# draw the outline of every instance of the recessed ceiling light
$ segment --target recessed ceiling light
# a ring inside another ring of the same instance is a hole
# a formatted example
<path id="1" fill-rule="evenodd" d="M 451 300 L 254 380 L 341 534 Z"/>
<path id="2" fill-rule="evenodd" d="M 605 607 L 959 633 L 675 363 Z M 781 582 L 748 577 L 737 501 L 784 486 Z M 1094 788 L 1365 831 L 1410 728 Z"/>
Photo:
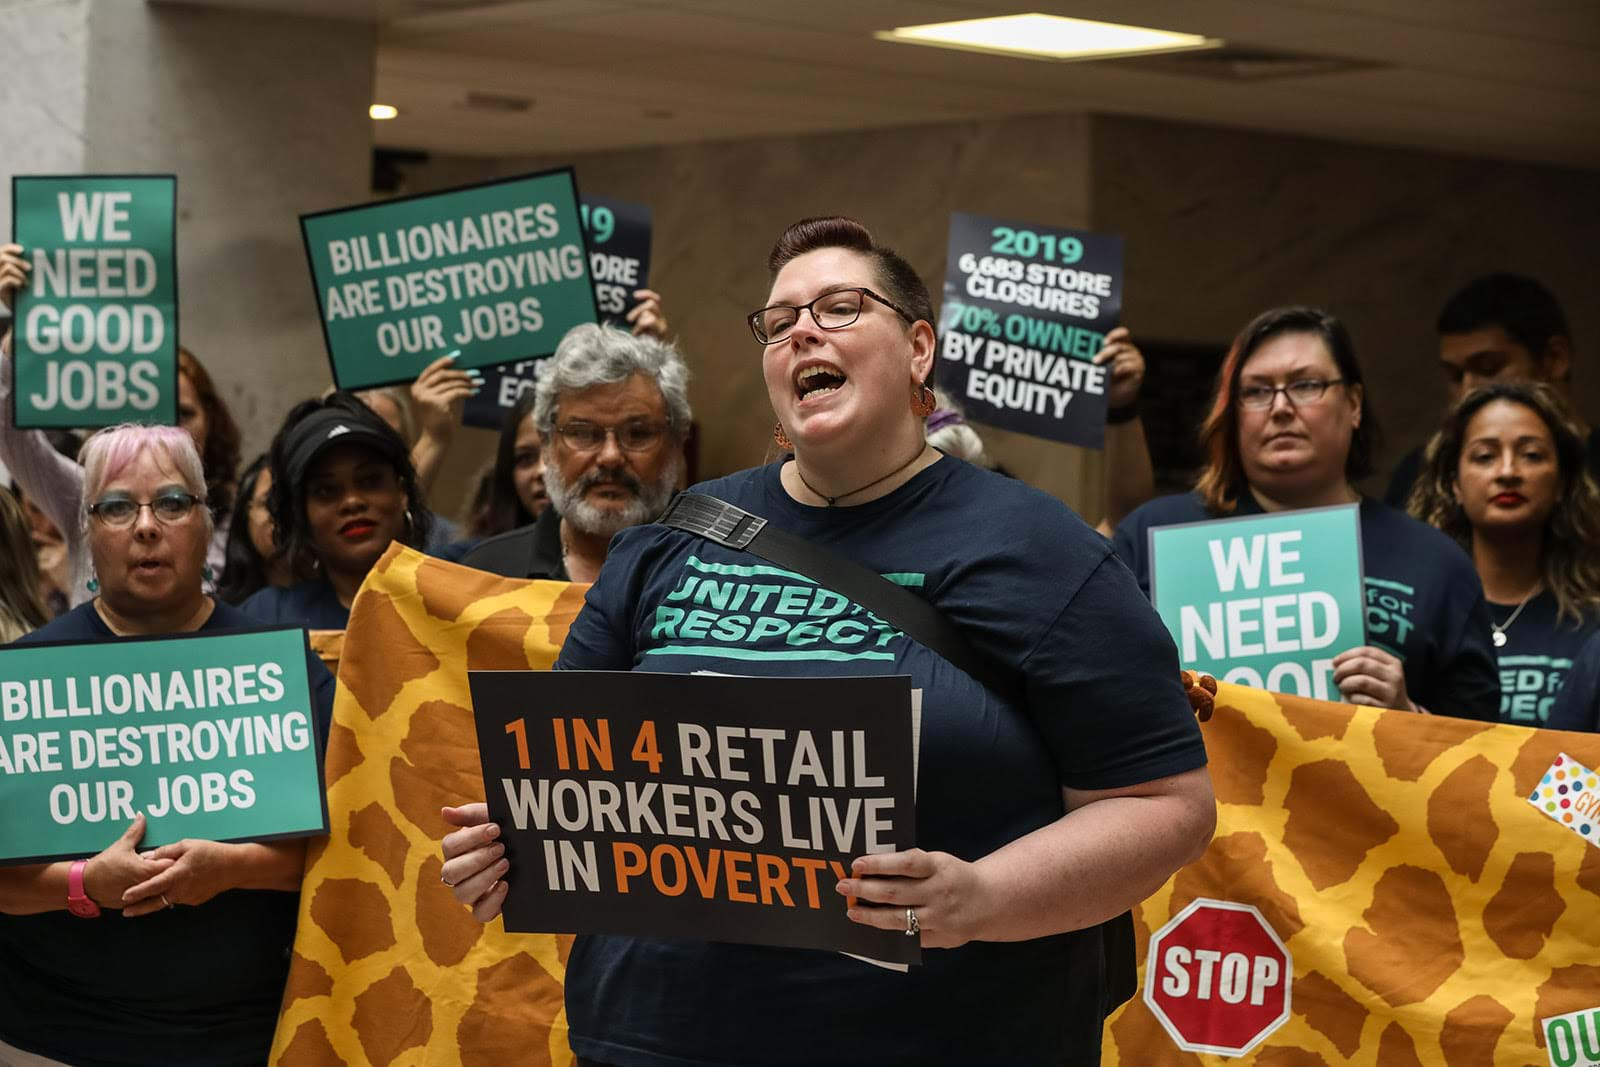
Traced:
<path id="1" fill-rule="evenodd" d="M 372 104 L 369 108 L 369 117 L 373 120 L 383 121 L 395 119 L 399 113 L 397 107 L 387 104 Z"/>
<path id="2" fill-rule="evenodd" d="M 1078 60 L 1220 47 L 1223 41 L 1193 34 L 1035 13 L 904 27 L 875 33 L 876 39 L 1050 60 Z"/>

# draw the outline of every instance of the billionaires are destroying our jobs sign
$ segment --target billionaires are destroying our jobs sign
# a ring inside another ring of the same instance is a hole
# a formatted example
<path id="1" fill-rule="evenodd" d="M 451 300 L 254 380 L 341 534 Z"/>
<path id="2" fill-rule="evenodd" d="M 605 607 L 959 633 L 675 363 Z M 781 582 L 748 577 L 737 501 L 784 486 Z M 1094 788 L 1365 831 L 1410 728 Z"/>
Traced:
<path id="1" fill-rule="evenodd" d="M 433 360 L 455 351 L 459 368 L 485 367 L 549 355 L 570 327 L 598 320 L 574 178 L 571 168 L 300 217 L 335 380 L 342 389 L 357 389 L 413 380 Z"/>
<path id="2" fill-rule="evenodd" d="M 148 817 L 143 847 L 159 846 L 188 837 L 222 841 L 258 840 L 326 833 L 327 821 L 316 720 L 309 690 L 305 632 L 293 629 L 154 639 L 133 638 L 93 644 L 29 645 L 0 649 L 0 832 L 0 863 L 92 856 L 113 842 L 139 812 Z"/>
<path id="3" fill-rule="evenodd" d="M 914 848 L 917 705 L 908 677 L 764 678 L 622 672 L 471 671 L 469 677 L 487 800 L 511 866 L 504 912 L 508 932 L 606 933 L 836 950 L 896 965 L 920 962 L 919 939 L 851 922 L 835 886 L 859 855 Z"/>

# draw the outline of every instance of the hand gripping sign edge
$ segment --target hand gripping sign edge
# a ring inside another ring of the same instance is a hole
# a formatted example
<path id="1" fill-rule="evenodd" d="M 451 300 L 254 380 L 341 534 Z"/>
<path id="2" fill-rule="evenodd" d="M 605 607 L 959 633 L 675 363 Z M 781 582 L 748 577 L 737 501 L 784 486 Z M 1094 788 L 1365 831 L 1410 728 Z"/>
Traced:
<path id="1" fill-rule="evenodd" d="M 1271 925 L 1255 906 L 1201 897 L 1194 900 L 1151 936 L 1147 956 L 1143 1000 L 1177 1046 L 1184 1051 L 1209 1053 L 1232 1057 L 1244 1056 L 1288 1020 L 1291 1012 L 1293 971 L 1292 956 Z M 1208 1044 L 1192 1040 L 1183 1034 L 1178 1025 L 1164 1010 L 1155 992 L 1163 941 L 1201 908 L 1250 913 L 1281 955 L 1283 1004 L 1280 1012 L 1268 1022 L 1260 1025 L 1248 1038 L 1234 1045 Z"/>

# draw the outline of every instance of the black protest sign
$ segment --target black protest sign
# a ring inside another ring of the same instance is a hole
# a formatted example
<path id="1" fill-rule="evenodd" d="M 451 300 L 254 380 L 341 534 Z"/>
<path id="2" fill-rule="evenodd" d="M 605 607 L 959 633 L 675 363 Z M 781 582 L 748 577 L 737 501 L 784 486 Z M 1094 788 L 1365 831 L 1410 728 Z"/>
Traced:
<path id="1" fill-rule="evenodd" d="M 504 915 L 508 932 L 604 933 L 835 950 L 896 964 L 921 962 L 919 939 L 851 922 L 835 886 L 860 854 L 909 850 L 915 843 L 913 720 L 910 680 L 902 676 L 843 678 L 757 678 L 636 672 L 472 672 L 469 676 L 490 817 L 500 825 L 510 869 Z"/>
<path id="2" fill-rule="evenodd" d="M 649 206 L 587 195 L 580 197 L 580 211 L 589 251 L 590 273 L 601 323 L 630 329 L 626 316 L 640 303 L 632 297 L 635 290 L 647 287 L 651 244 L 651 218 Z M 530 360 L 483 369 L 484 387 L 464 405 L 463 423 L 497 430 L 523 391 L 534 388 L 545 364 L 540 360 Z"/>
<path id="3" fill-rule="evenodd" d="M 1109 369 L 1091 362 L 1119 318 L 1122 299 L 1122 238 L 958 213 L 952 216 L 940 327 L 940 356 L 936 377 L 976 421 L 1052 440 L 1097 448 L 1103 444 Z"/>

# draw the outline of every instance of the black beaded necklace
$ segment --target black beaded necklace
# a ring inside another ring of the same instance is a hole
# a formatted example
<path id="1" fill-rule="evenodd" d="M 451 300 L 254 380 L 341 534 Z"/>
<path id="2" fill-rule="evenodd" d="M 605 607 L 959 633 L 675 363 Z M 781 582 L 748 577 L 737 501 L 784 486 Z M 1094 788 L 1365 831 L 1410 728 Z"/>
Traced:
<path id="1" fill-rule="evenodd" d="M 850 491 L 833 496 L 829 496 L 817 490 L 805 479 L 796 456 L 794 467 L 796 475 L 805 487 L 816 496 L 826 501 L 826 506 L 833 507 L 838 500 L 861 493 L 897 475 L 915 463 L 925 452 L 927 447 L 924 442 L 910 460 L 884 475 L 868 483 Z"/>

